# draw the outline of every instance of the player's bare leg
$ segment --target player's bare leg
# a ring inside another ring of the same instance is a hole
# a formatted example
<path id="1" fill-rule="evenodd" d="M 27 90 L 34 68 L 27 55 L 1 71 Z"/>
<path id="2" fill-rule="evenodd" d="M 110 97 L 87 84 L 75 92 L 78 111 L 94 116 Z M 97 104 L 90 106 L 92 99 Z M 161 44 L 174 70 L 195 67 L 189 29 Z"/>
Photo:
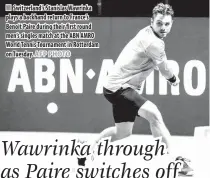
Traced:
<path id="1" fill-rule="evenodd" d="M 111 137 L 110 141 L 113 142 L 127 137 L 131 135 L 132 134 L 132 130 L 133 128 L 134 122 L 123 122 L 119 123 L 115 123 L 115 126 L 104 129 L 94 141 L 94 142 L 91 146 L 91 153 L 93 152 L 95 148 L 99 141 L 105 138 L 110 137 Z"/>
<path id="2" fill-rule="evenodd" d="M 138 115 L 148 120 L 149 122 L 152 134 L 155 137 L 162 137 L 162 140 L 166 145 L 169 152 L 171 148 L 170 139 L 171 141 L 171 136 L 168 129 L 167 128 L 164 123 L 162 116 L 160 112 L 156 106 L 156 105 L 149 101 L 146 101 L 139 110 L 138 113 Z"/>
<path id="3" fill-rule="evenodd" d="M 166 144 L 168 151 L 172 157 L 175 157 L 175 154 L 172 148 L 172 152 L 171 150 L 171 146 L 170 139 L 171 141 L 171 136 L 168 129 L 167 128 L 164 123 L 160 112 L 156 106 L 156 105 L 149 101 L 146 101 L 139 110 L 138 112 L 139 116 L 140 116 L 148 120 L 149 121 L 152 134 L 155 137 L 162 137 L 162 141 Z M 190 160 L 187 159 L 180 156 L 176 158 L 176 161 L 180 161 L 183 162 L 183 167 L 179 173 L 181 175 L 193 175 L 193 170 L 189 165 Z"/>

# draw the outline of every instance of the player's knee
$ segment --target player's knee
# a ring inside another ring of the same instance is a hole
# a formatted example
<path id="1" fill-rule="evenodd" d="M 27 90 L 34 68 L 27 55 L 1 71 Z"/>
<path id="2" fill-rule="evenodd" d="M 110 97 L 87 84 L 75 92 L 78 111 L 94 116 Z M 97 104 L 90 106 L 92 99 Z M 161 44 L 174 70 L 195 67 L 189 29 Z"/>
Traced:
<path id="1" fill-rule="evenodd" d="M 147 110 L 147 119 L 149 120 L 150 124 L 157 125 L 157 124 L 161 124 L 163 120 L 162 119 L 161 113 L 160 112 L 156 105 L 153 104 L 152 110 L 151 108 L 148 112 Z"/>
<path id="2" fill-rule="evenodd" d="M 116 132 L 116 137 L 119 139 L 121 139 L 131 136 L 132 133 L 130 131 L 124 132 L 118 132 L 120 131 Z"/>
<path id="3" fill-rule="evenodd" d="M 113 135 L 117 133 L 117 129 L 116 126 L 112 126 L 114 127 L 111 127 L 111 131 Z"/>
<path id="4" fill-rule="evenodd" d="M 129 130 L 124 133 L 124 137 L 127 137 L 132 135 L 132 131 L 130 130 Z"/>
<path id="5" fill-rule="evenodd" d="M 162 123 L 163 123 L 162 120 L 162 118 L 160 114 L 158 113 L 151 113 L 149 118 L 150 124 L 154 125 L 158 125 Z"/>
<path id="6" fill-rule="evenodd" d="M 117 127 L 116 132 L 117 137 L 121 138 L 120 139 L 130 136 L 132 133 L 132 129 L 128 127 L 129 128 L 125 128 Z"/>

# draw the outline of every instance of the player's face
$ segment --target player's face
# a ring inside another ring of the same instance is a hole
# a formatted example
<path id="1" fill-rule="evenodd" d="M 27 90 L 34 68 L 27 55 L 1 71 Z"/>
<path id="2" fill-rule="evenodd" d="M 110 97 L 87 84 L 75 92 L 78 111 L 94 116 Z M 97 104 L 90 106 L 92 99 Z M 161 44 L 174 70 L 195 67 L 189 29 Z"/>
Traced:
<path id="1" fill-rule="evenodd" d="M 159 13 L 158 14 L 154 16 L 151 20 L 151 25 L 156 34 L 161 38 L 163 38 L 167 36 L 167 35 L 170 31 L 172 26 L 173 20 L 171 15 L 163 15 Z"/>

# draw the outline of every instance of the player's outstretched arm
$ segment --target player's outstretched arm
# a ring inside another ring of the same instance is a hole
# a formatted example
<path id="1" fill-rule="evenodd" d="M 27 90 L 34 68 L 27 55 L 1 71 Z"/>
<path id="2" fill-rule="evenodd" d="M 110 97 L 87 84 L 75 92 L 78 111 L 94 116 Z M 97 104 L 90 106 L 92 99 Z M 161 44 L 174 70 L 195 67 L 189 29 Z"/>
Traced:
<path id="1" fill-rule="evenodd" d="M 174 86 L 178 85 L 179 81 L 179 80 L 178 76 L 174 75 L 173 70 L 169 67 L 166 54 L 165 51 L 165 46 L 163 42 L 159 41 L 160 42 L 155 42 L 150 44 L 146 51 L 147 51 L 147 55 L 152 59 L 159 69 L 159 70 L 164 77 L 168 80 L 170 84 Z"/>
<path id="2" fill-rule="evenodd" d="M 180 81 L 178 77 L 179 76 L 176 76 L 173 72 L 173 71 L 169 66 L 167 60 L 164 61 L 159 64 L 158 65 L 159 70 L 163 76 L 167 79 L 170 84 L 174 86 L 178 85 Z"/>
<path id="3" fill-rule="evenodd" d="M 169 67 L 168 62 L 166 59 L 165 61 L 163 61 L 160 63 L 158 65 L 159 70 L 163 76 L 167 79 L 168 79 L 172 78 L 174 74 L 173 75 L 173 70 Z"/>

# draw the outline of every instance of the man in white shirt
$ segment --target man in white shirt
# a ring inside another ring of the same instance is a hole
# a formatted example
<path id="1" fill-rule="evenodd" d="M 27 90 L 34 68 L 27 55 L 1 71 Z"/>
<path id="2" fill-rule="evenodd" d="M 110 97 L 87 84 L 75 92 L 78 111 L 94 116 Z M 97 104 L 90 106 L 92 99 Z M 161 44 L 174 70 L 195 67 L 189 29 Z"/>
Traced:
<path id="1" fill-rule="evenodd" d="M 165 50 L 165 44 L 163 39 L 170 32 L 173 22 L 173 17 L 174 13 L 172 7 L 167 4 L 161 3 L 154 7 L 150 25 L 142 29 L 138 33 L 124 48 L 120 54 L 114 66 L 110 71 L 104 84 L 104 97 L 112 104 L 115 126 L 106 129 L 102 131 L 91 148 L 94 149 L 95 145 L 103 138 L 107 137 L 111 137 L 111 141 L 122 139 L 131 135 L 136 116 L 140 116 L 148 120 L 150 125 L 151 131 L 154 137 L 162 137 L 162 140 L 166 145 L 170 152 L 170 133 L 165 125 L 161 114 L 156 105 L 139 94 L 136 90 L 140 89 L 142 83 L 154 69 L 158 69 L 161 73 L 171 85 L 175 86 L 179 83 L 179 79 L 168 66 Z M 181 169 L 183 174 L 187 174 L 191 169 L 185 165 L 185 169 Z M 185 159 L 181 157 L 177 158 L 187 164 Z"/>

